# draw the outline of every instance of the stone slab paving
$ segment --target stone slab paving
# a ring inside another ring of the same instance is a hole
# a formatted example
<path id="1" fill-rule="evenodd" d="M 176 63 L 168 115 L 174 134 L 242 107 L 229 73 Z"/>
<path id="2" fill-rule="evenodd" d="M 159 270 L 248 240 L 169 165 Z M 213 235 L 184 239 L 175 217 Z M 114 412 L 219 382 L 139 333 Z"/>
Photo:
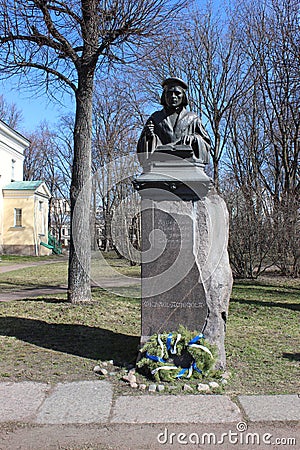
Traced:
<path id="1" fill-rule="evenodd" d="M 113 389 L 110 382 L 103 380 L 83 381 L 68 383 L 60 383 L 54 386 L 45 383 L 29 382 L 8 382 L 0 383 L 0 423 L 11 422 L 20 422 L 44 425 L 101 424 L 121 425 L 180 424 L 236 424 L 242 421 L 273 423 L 279 422 L 294 423 L 300 420 L 300 398 L 296 395 L 286 395 L 238 396 L 239 406 L 235 404 L 227 395 L 169 395 L 149 394 L 133 396 L 118 396 L 113 404 Z"/>
<path id="2" fill-rule="evenodd" d="M 61 383 L 57 384 L 50 396 L 45 400 L 38 413 L 35 423 L 42 424 L 66 424 L 79 423 L 83 424 L 107 422 L 109 416 L 111 407 L 113 393 L 111 383 L 104 381 L 81 381 L 65 384 Z"/>
<path id="3" fill-rule="evenodd" d="M 161 396 L 144 395 L 142 396 L 123 396 L 118 398 L 113 409 L 111 423 L 208 423 L 221 423 L 236 422 L 241 420 L 242 416 L 240 411 L 236 404 L 232 402 L 228 396 L 214 395 L 215 396 L 193 395 Z"/>
<path id="4" fill-rule="evenodd" d="M 27 381 L 29 382 L 22 382 L 16 383 L 8 382 L 0 383 L 0 422 L 8 422 L 19 421 L 28 422 L 35 418 L 36 412 L 46 398 L 46 396 L 50 389 L 49 385 L 42 383 L 37 383 Z"/>
<path id="5" fill-rule="evenodd" d="M 251 421 L 296 421 L 300 420 L 300 399 L 298 395 L 262 395 L 258 396 L 254 395 L 252 396 L 239 396 L 238 399 L 247 417 Z"/>

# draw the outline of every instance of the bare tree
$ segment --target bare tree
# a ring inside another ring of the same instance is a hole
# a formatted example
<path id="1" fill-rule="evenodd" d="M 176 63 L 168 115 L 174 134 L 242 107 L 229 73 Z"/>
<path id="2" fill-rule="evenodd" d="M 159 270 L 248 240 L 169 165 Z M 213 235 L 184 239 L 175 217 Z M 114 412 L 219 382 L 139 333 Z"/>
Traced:
<path id="1" fill-rule="evenodd" d="M 95 91 L 93 122 L 93 144 L 92 149 L 93 161 L 92 165 L 93 171 L 101 176 L 96 176 L 94 186 L 98 207 L 100 209 L 104 225 L 102 247 L 107 251 L 113 247 L 113 242 L 111 234 L 111 227 L 114 213 L 126 196 L 131 194 L 133 189 L 131 182 L 132 174 L 138 171 L 137 159 L 127 157 L 124 166 L 124 157 L 135 154 L 138 133 L 137 128 L 139 124 L 139 115 L 136 114 L 139 109 L 139 104 L 133 98 L 132 88 L 126 80 L 116 78 L 109 83 L 98 81 Z"/>
<path id="2" fill-rule="evenodd" d="M 67 198 L 71 180 L 70 176 L 70 172 L 72 161 L 66 148 L 62 143 L 64 137 L 60 130 L 60 135 L 50 129 L 48 122 L 42 122 L 34 131 L 28 135 L 30 142 L 29 148 L 25 150 L 24 169 L 24 180 L 42 180 L 46 182 L 52 196 L 57 197 Z"/>
<path id="3" fill-rule="evenodd" d="M 98 0 L 71 0 L 67 1 L 49 0 L 0 0 L 0 66 L 3 76 L 11 76 L 15 74 L 22 74 L 37 88 L 50 90 L 57 86 L 74 91 L 76 103 L 76 111 L 74 131 L 74 151 L 71 192 L 72 237 L 75 231 L 81 237 L 79 246 L 75 249 L 73 236 L 70 243 L 69 274 L 68 290 L 70 302 L 91 301 L 90 279 L 90 240 L 89 221 L 91 152 L 92 130 L 92 105 L 95 73 L 98 68 L 104 72 L 108 64 L 119 63 L 134 57 L 138 48 L 144 41 L 165 29 L 172 14 L 182 7 L 182 1 L 144 0 L 109 0 L 105 2 Z M 75 203 L 81 193 L 80 214 L 74 215 Z M 32 68 L 36 76 L 35 80 L 28 75 Z"/>
<path id="4" fill-rule="evenodd" d="M 65 211 L 64 205 L 69 202 L 69 192 L 71 180 L 71 169 L 72 161 L 68 139 L 65 128 L 65 118 L 61 118 L 61 125 L 55 132 L 50 129 L 47 122 L 41 123 L 33 132 L 28 135 L 30 142 L 30 146 L 25 150 L 24 167 L 24 180 L 41 180 L 46 182 L 51 194 L 49 205 L 49 216 L 48 218 L 49 230 L 55 231 L 58 238 L 61 239 L 60 233 L 62 228 L 70 219 L 70 211 Z"/>
<path id="5" fill-rule="evenodd" d="M 245 0 L 239 4 L 239 9 L 236 13 L 236 26 L 241 48 L 249 61 L 251 69 L 248 76 L 250 89 L 247 95 L 237 102 L 232 113 L 230 127 L 230 144 L 228 151 L 232 173 L 245 203 L 250 225 L 244 229 L 249 236 L 254 223 L 258 230 L 261 220 L 267 233 L 259 238 L 252 236 L 252 248 L 251 257 L 260 268 L 259 257 L 264 247 L 268 250 L 265 254 L 266 261 L 278 264 L 284 274 L 298 271 L 299 249 L 299 129 L 300 124 L 299 105 L 299 48 L 300 32 L 298 23 L 299 13 L 299 4 L 290 0 L 273 0 L 260 3 Z M 235 216 L 236 221 L 243 220 L 241 216 Z"/>
<path id="6" fill-rule="evenodd" d="M 22 113 L 17 107 L 15 103 L 10 103 L 6 101 L 3 95 L 0 95 L 0 119 L 4 121 L 6 123 L 12 128 L 17 129 L 23 120 Z"/>
<path id="7" fill-rule="evenodd" d="M 213 177 L 216 189 L 219 190 L 220 180 L 219 168 L 222 155 L 226 147 L 228 136 L 228 126 L 231 114 L 237 101 L 244 96 L 249 88 L 249 80 L 248 76 L 249 68 L 245 56 L 242 51 L 237 38 L 235 25 L 231 17 L 224 13 L 220 14 L 214 10 L 210 1 L 201 13 L 195 11 L 192 16 L 192 27 L 184 29 L 188 44 L 186 51 L 189 56 L 184 59 L 185 63 L 184 69 L 186 76 L 190 81 L 190 93 L 193 107 L 206 119 L 212 142 L 211 151 L 213 166 Z"/>

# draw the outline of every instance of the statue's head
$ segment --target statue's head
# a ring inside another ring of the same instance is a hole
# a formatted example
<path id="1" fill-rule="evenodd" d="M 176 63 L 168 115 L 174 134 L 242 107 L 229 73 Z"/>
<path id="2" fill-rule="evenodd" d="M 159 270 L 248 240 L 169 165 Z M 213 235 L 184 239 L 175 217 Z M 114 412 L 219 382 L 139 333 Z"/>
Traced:
<path id="1" fill-rule="evenodd" d="M 187 106 L 188 102 L 186 91 L 188 87 L 186 83 L 182 80 L 180 78 L 172 77 L 164 80 L 162 84 L 163 90 L 163 92 L 161 98 L 161 104 L 164 106 L 171 106 L 169 105 L 168 105 L 166 96 L 172 91 L 180 91 L 182 95 L 181 104 L 180 106 Z"/>

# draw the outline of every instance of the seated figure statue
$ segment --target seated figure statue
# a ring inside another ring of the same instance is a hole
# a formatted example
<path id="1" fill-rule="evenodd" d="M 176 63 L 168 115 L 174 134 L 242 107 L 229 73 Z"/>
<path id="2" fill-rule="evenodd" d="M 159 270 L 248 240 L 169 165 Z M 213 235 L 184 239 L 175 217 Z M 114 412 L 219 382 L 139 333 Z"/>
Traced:
<path id="1" fill-rule="evenodd" d="M 161 98 L 161 102 L 163 109 L 155 112 L 150 116 L 145 125 L 138 142 L 137 150 L 139 159 L 142 166 L 147 164 L 155 152 L 167 152 L 185 158 L 193 158 L 194 162 L 203 165 L 209 162 L 210 139 L 201 122 L 200 118 L 194 113 L 187 110 L 187 97 L 186 93 L 187 85 L 182 79 L 171 77 L 162 82 L 163 92 Z"/>

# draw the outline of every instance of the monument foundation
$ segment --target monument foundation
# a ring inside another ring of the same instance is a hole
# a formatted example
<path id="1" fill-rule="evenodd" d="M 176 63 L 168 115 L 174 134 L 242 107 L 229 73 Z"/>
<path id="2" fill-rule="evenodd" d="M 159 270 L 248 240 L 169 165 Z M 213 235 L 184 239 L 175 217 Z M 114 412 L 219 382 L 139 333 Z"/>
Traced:
<path id="1" fill-rule="evenodd" d="M 219 353 L 218 367 L 225 368 L 226 361 L 224 343 L 227 313 L 232 285 L 232 276 L 227 252 L 228 232 L 228 215 L 225 203 L 216 192 L 211 181 L 203 171 L 203 167 L 195 165 L 192 160 L 170 155 L 161 154 L 157 152 L 144 172 L 134 183 L 141 196 L 142 202 L 142 308 L 141 345 L 153 334 L 177 330 L 180 324 L 193 331 L 202 332 L 210 343 L 217 345 Z"/>

